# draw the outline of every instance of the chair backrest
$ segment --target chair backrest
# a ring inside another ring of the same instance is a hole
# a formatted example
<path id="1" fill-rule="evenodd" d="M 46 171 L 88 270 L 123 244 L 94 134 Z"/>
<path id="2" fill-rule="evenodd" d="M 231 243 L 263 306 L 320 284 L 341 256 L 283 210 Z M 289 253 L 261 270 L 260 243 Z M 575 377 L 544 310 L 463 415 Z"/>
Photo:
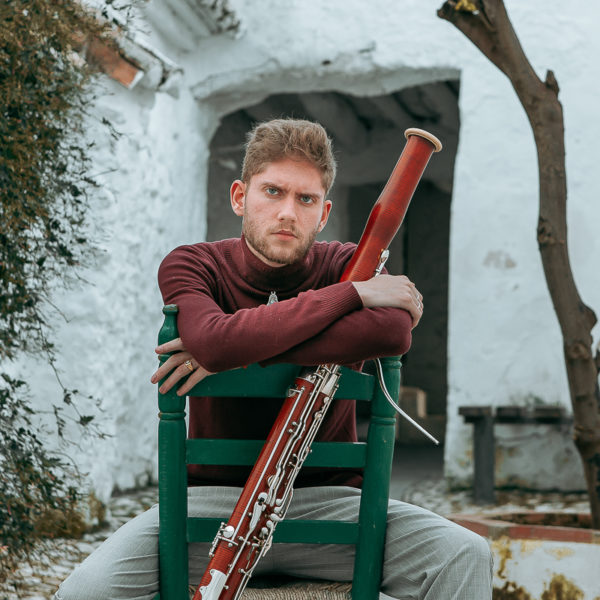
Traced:
<path id="1" fill-rule="evenodd" d="M 371 401 L 371 416 L 366 443 L 313 443 L 312 452 L 305 462 L 305 466 L 365 468 L 358 522 L 285 520 L 276 527 L 274 542 L 357 544 L 351 597 L 362 600 L 376 600 L 379 595 L 384 546 L 389 488 L 395 436 L 395 411 L 387 402 L 374 377 L 343 368 L 336 397 Z M 213 541 L 222 519 L 187 518 L 187 464 L 238 465 L 253 465 L 264 441 L 242 440 L 186 439 L 185 422 L 185 399 L 172 390 L 166 394 L 159 393 L 159 503 L 160 598 L 164 600 L 188 600 L 188 566 L 187 541 Z M 283 398 L 301 368 L 296 365 L 280 364 L 264 368 L 254 365 L 209 376 L 191 390 L 189 396 Z M 386 384 L 393 397 L 398 397 L 400 382 L 400 360 L 395 357 L 382 360 Z M 178 337 L 176 321 L 177 305 L 167 305 L 163 309 L 165 320 L 159 334 L 159 345 Z"/>

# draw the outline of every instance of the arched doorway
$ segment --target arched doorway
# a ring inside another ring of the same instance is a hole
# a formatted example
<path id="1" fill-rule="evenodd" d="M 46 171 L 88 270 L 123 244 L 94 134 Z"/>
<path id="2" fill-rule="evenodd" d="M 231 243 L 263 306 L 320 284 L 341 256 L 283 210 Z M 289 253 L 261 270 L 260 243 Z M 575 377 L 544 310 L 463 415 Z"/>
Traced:
<path id="1" fill-rule="evenodd" d="M 240 235 L 240 221 L 231 211 L 228 198 L 230 182 L 240 175 L 245 135 L 256 121 L 285 116 L 316 120 L 324 125 L 332 137 L 339 166 L 337 179 L 331 194 L 334 205 L 330 222 L 319 238 L 358 241 L 370 210 L 385 183 L 405 143 L 404 130 L 410 127 L 420 127 L 438 135 L 444 144 L 444 151 L 433 158 L 414 197 L 404 225 L 392 244 L 388 268 L 391 273 L 406 273 L 424 294 L 426 312 L 414 335 L 412 349 L 403 362 L 402 386 L 424 391 L 426 396 L 427 414 L 425 425 L 437 436 L 444 438 L 447 386 L 447 332 L 449 225 L 453 170 L 459 131 L 458 102 L 459 83 L 455 79 L 407 88 L 384 96 L 361 97 L 334 92 L 275 94 L 258 103 L 224 116 L 212 140 L 208 186 L 207 241 Z M 399 442 L 421 442 L 420 433 L 404 427 Z"/>

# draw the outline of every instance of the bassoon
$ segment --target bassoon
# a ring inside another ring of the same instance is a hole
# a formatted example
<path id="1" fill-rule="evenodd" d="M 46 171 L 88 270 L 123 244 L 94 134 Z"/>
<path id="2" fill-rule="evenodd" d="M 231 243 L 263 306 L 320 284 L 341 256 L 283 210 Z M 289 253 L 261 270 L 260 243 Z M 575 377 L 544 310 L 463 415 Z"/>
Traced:
<path id="1" fill-rule="evenodd" d="M 340 374 L 340 365 L 324 364 L 317 367 L 304 369 L 292 385 L 228 522 L 221 524 L 209 553 L 210 561 L 192 600 L 238 600 L 247 584 L 258 561 L 271 547 L 275 527 L 284 517 L 292 499 L 294 482 L 335 394 Z M 407 143 L 387 183 L 373 207 L 358 245 L 339 281 L 365 281 L 380 272 L 387 257 L 387 248 L 401 225 L 414 192 L 432 153 L 441 150 L 441 144 L 437 138 L 425 131 L 412 128 L 405 132 Z"/>

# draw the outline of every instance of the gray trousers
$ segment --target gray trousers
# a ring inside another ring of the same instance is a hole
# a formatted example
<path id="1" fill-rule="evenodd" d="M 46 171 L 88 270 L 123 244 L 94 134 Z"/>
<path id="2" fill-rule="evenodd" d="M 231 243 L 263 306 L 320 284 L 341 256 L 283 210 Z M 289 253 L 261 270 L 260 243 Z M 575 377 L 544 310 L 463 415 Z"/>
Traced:
<path id="1" fill-rule="evenodd" d="M 424 509 L 392 499 L 389 503 L 381 598 L 436 600 L 491 600 L 492 576 L 492 560 L 488 544 L 484 539 L 468 530 Z M 158 590 L 158 506 L 156 505 L 120 528 L 81 564 L 62 584 L 56 594 L 55 600 L 151 600 Z M 307 578 L 337 581 L 352 581 L 354 546 L 336 545 L 275 544 L 256 567 L 255 574 L 278 573 Z M 296 489 L 286 518 L 357 520 L 360 496 L 357 489 L 346 487 L 319 487 Z M 229 516 L 240 493 L 241 488 L 198 487 L 189 489 L 189 516 L 218 517 Z M 209 544 L 199 543 L 189 545 L 189 562 L 190 584 L 198 584 L 207 564 Z"/>

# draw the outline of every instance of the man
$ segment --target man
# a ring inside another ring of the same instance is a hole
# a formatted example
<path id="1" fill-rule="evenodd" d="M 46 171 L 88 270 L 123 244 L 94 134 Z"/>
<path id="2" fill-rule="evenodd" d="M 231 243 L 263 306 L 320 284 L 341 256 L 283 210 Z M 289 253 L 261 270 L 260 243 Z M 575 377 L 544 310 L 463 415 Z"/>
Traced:
<path id="1" fill-rule="evenodd" d="M 336 172 L 330 141 L 321 125 L 300 120 L 276 120 L 258 125 L 249 136 L 241 179 L 232 183 L 230 197 L 233 211 L 243 219 L 241 238 L 178 247 L 162 262 L 159 272 L 159 283 L 165 302 L 179 305 L 178 324 L 181 338 L 158 347 L 157 353 L 176 352 L 152 377 L 153 384 L 169 375 L 160 390 L 164 392 L 187 376 L 177 392 L 183 395 L 208 374 L 253 363 L 292 362 L 305 365 L 328 363 L 356 365 L 369 358 L 406 353 L 423 309 L 422 297 L 409 278 L 384 274 L 364 282 L 338 282 L 355 248 L 352 244 L 314 242 L 317 233 L 325 227 L 332 205 L 327 196 Z M 382 587 L 382 597 L 436 599 L 491 599 L 491 558 L 486 542 L 478 536 L 428 511 L 397 501 L 390 501 Z M 80 566 L 58 591 L 56 599 L 152 598 L 158 588 L 157 513 L 156 506 L 123 527 Z M 259 439 L 266 436 L 279 408 L 279 401 L 262 401 L 256 404 L 230 399 L 190 398 L 189 436 Z M 353 519 L 358 514 L 360 473 L 344 470 L 301 470 L 287 518 Z M 352 579 L 353 551 L 352 547 L 285 545 L 284 552 L 276 544 L 259 564 L 255 573 L 278 572 L 302 577 L 348 581 Z M 233 468 L 192 466 L 189 471 L 189 513 L 194 516 L 223 516 L 232 510 L 249 471 Z M 336 398 L 317 437 L 323 441 L 356 439 L 354 402 Z M 190 545 L 190 581 L 197 584 L 208 562 L 208 544 Z"/>

